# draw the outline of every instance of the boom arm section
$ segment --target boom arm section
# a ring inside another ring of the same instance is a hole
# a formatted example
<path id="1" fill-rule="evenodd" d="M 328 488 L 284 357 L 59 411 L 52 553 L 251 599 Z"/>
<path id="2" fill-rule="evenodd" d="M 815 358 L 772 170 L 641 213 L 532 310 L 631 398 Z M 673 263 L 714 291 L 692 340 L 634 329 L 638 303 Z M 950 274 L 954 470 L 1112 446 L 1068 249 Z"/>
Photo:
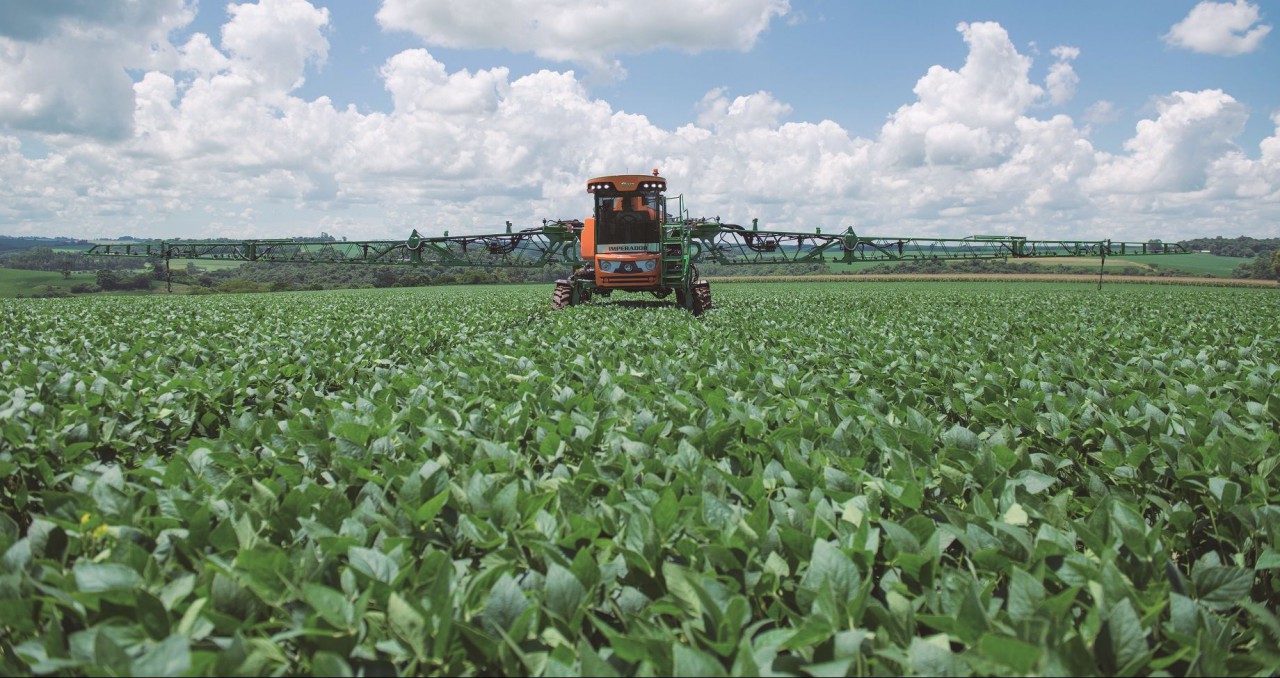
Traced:
<path id="1" fill-rule="evenodd" d="M 119 256 L 176 259 L 210 259 L 296 263 L 346 263 L 392 265 L 430 265 L 454 267 L 538 267 L 560 263 L 579 264 L 578 236 L 583 224 L 577 221 L 553 221 L 542 226 L 513 232 L 509 221 L 504 234 L 449 236 L 422 237 L 415 229 L 405 241 L 360 241 L 322 242 L 293 240 L 193 241 L 170 241 L 99 244 L 93 246 L 85 253 L 92 256 Z"/>
<path id="2" fill-rule="evenodd" d="M 866 237 L 857 235 L 851 228 L 833 234 L 759 230 L 712 220 L 698 219 L 663 224 L 663 242 L 673 256 L 686 256 L 688 264 L 711 263 L 727 265 L 878 262 L 979 259 L 1019 259 L 1065 257 L 1124 257 L 1185 253 L 1184 247 L 1155 240 L 1144 242 L 1033 239 L 1017 236 L 975 236 L 961 238 Z M 512 232 L 510 221 L 504 234 L 423 237 L 415 230 L 405 241 L 331 241 L 273 240 L 163 241 L 98 244 L 86 251 L 87 255 L 177 259 L 210 259 L 296 263 L 346 263 L 392 265 L 428 265 L 452 267 L 512 267 L 531 268 L 559 264 L 580 266 L 579 242 L 583 222 L 558 219 L 537 227 Z"/>
<path id="3" fill-rule="evenodd" d="M 820 229 L 812 233 L 765 231 L 712 221 L 694 221 L 675 227 L 688 230 L 693 264 L 705 262 L 728 265 L 796 263 L 835 263 L 986 259 L 1021 259 L 1026 258 L 1135 256 L 1186 253 L 1186 249 L 1176 244 L 1167 244 L 1157 240 L 1142 242 L 1031 239 L 1018 236 L 973 236 L 966 238 L 867 237 L 857 235 L 851 228 L 835 234 L 823 234 Z"/>

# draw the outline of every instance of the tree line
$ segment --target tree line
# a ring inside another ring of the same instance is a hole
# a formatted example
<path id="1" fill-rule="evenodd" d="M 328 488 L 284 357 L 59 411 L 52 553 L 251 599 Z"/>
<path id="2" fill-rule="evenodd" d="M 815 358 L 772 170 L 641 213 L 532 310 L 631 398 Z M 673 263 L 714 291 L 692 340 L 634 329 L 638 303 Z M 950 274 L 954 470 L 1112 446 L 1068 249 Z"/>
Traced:
<path id="1" fill-rule="evenodd" d="M 1204 251 L 1220 256 L 1251 258 L 1264 254 L 1269 256 L 1271 251 L 1280 250 L 1280 238 L 1255 238 L 1244 236 L 1233 238 L 1226 238 L 1220 236 L 1211 238 L 1200 238 L 1181 241 L 1179 244 L 1188 249 L 1199 252 Z"/>

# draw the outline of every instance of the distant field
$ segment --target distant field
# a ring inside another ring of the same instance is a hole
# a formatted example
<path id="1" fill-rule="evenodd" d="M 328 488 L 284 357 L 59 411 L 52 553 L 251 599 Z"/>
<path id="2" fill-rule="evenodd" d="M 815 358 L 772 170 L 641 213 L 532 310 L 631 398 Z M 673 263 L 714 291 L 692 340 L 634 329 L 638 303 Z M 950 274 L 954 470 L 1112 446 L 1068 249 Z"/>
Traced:
<path id="1" fill-rule="evenodd" d="M 1106 268 L 1122 268 L 1128 266 L 1142 269 L 1179 271 L 1204 276 L 1229 278 L 1235 268 L 1249 260 L 1245 258 L 1220 256 L 1201 253 L 1192 253 L 1128 258 L 1109 257 L 1106 262 Z M 1098 267 L 1098 259 L 1089 257 L 1055 257 L 1049 258 L 1025 260 L 1035 264 Z"/>
<path id="2" fill-rule="evenodd" d="M 71 286 L 78 283 L 92 283 L 96 280 L 94 274 L 84 273 L 73 274 L 70 279 L 65 279 L 60 272 L 34 271 L 0 268 L 0 297 L 15 297 L 21 294 L 25 296 L 40 291 L 41 286 L 48 286 L 69 291 Z"/>
<path id="3" fill-rule="evenodd" d="M 180 259 L 176 258 L 170 260 L 170 266 L 175 271 L 184 270 L 189 262 L 205 270 L 224 270 L 237 268 L 246 262 L 235 260 L 209 259 L 205 260 L 187 259 Z M 149 265 L 150 260 L 138 258 L 138 269 Z M 71 248 L 60 248 L 55 251 L 76 252 L 84 250 Z"/>
<path id="4" fill-rule="evenodd" d="M 1236 257 L 1227 257 L 1204 253 L 1168 255 L 1156 257 L 1151 257 L 1147 260 L 1156 267 L 1172 270 L 1179 270 L 1202 275 L 1211 275 L 1217 277 L 1231 277 L 1232 272 L 1241 264 L 1252 261 L 1248 258 Z"/>
<path id="5" fill-rule="evenodd" d="M 1147 270 L 1174 270 L 1204 276 L 1229 278 L 1235 268 L 1249 260 L 1244 258 L 1230 257 L 1199 253 L 1125 258 L 1109 257 L 1106 262 L 1107 269 L 1129 267 Z M 1038 265 L 1061 265 L 1096 269 L 1099 263 L 1098 259 L 1090 257 L 1047 257 L 1012 260 L 1008 261 L 1020 263 L 1030 263 Z M 885 262 L 856 262 L 849 264 L 834 263 L 828 264 L 833 272 L 858 271 L 867 269 Z"/>
<path id="6" fill-rule="evenodd" d="M 61 272 L 36 271 L 4 268 L 0 268 L 0 298 L 12 298 L 47 292 L 50 288 L 70 293 L 70 287 L 81 283 L 96 284 L 96 273 L 73 273 L 70 278 L 64 278 Z M 156 293 L 165 293 L 165 286 L 159 285 L 148 292 L 139 290 L 117 291 L 94 294 L 109 296 L 138 296 Z M 174 284 L 174 294 L 185 292 L 188 287 Z"/>
<path id="7" fill-rule="evenodd" d="M 76 272 L 69 278 L 64 278 L 61 272 L 40 271 L 4 268 L 0 268 L 0 298 L 11 298 L 47 292 L 50 288 L 63 290 L 69 292 L 72 286 L 81 283 L 96 284 L 96 272 Z M 193 263 L 205 271 L 217 271 L 237 268 L 244 262 L 224 260 L 204 260 L 172 259 L 170 265 L 175 274 L 184 271 L 188 263 Z M 117 291 L 103 294 L 111 296 L 135 296 L 149 294 L 143 291 Z M 150 260 L 138 259 L 136 271 L 148 270 Z M 173 288 L 175 294 L 186 292 L 190 287 L 176 283 Z M 166 293 L 164 285 L 157 285 L 150 293 Z M 62 251 L 79 251 L 72 248 L 58 248 Z"/>
<path id="8" fill-rule="evenodd" d="M 1099 265 L 1099 259 L 1090 257 L 1051 257 L 1025 260 L 1026 262 L 1038 265 L 1056 265 L 1088 267 L 1096 269 Z M 1153 262 L 1140 259 L 1126 259 L 1109 257 L 1106 261 L 1106 268 L 1119 268 L 1130 267 L 1147 270 L 1154 270 Z"/>
<path id="9" fill-rule="evenodd" d="M 883 264 L 887 262 L 855 262 L 851 263 L 827 263 L 833 272 L 839 272 L 850 271 L 854 272 L 869 269 Z"/>
<path id="10" fill-rule="evenodd" d="M 246 262 L 235 260 L 209 259 L 172 259 L 170 263 L 172 270 L 177 271 L 184 270 L 188 263 L 193 264 L 202 269 L 210 271 L 234 269 L 239 267 Z"/>
<path id="11" fill-rule="evenodd" d="M 967 273 L 901 274 L 842 275 L 706 276 L 712 283 L 837 283 L 841 282 L 860 283 L 908 282 L 925 283 L 955 282 L 1005 284 L 1025 283 L 1048 284 L 1096 284 L 1100 278 L 1095 274 L 1081 273 L 1011 273 Z M 1277 288 L 1276 282 L 1267 280 L 1208 277 L 1107 275 L 1102 280 L 1107 286 L 1126 285 L 1203 286 L 1223 288 L 1231 287 L 1248 288 Z"/>

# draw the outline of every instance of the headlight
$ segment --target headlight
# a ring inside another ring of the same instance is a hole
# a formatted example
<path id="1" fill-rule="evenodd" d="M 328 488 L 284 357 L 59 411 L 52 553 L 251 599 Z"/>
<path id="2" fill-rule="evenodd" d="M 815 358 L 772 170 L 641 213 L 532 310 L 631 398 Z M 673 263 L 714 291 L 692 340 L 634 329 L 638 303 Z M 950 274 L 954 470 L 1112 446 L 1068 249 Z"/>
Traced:
<path id="1" fill-rule="evenodd" d="M 656 268 L 657 264 L 656 260 L 652 259 L 645 259 L 637 262 L 640 270 L 643 272 L 648 272 L 652 271 Z"/>
<path id="2" fill-rule="evenodd" d="M 597 264 L 598 268 L 605 273 L 611 273 L 615 271 L 618 265 L 618 262 L 609 260 L 599 260 Z"/>

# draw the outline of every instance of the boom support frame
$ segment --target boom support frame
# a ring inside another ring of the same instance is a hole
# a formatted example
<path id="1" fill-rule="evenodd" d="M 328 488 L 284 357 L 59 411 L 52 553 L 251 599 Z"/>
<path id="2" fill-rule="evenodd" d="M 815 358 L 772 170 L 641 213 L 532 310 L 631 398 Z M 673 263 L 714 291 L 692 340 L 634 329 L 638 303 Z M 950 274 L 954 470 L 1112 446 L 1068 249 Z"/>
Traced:
<path id="1" fill-rule="evenodd" d="M 679 271 L 704 262 L 726 265 L 1016 259 L 1139 256 L 1187 253 L 1184 247 L 1159 241 L 1067 240 L 1034 239 L 1018 236 L 973 236 L 965 238 L 870 237 L 857 235 L 852 228 L 832 234 L 763 230 L 701 219 L 664 223 L 662 240 L 679 258 Z M 276 240 L 163 241 L 95 244 L 86 252 L 89 256 L 237 260 L 247 262 L 314 263 L 510 267 L 534 268 L 559 264 L 582 265 L 578 238 L 583 224 L 576 221 L 556 221 L 518 231 L 494 234 L 423 237 L 415 229 L 407 240 L 334 241 Z"/>

